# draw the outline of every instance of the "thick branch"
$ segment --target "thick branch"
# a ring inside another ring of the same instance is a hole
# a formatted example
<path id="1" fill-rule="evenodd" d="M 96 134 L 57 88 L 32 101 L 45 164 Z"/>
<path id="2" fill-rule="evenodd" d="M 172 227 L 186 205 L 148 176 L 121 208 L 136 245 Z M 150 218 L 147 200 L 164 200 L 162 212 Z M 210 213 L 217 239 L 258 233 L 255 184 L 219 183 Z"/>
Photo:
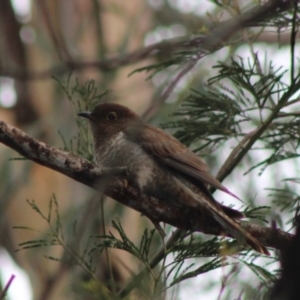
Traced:
<path id="1" fill-rule="evenodd" d="M 86 160 L 82 159 L 71 154 L 49 146 L 44 143 L 30 137 L 20 130 L 5 123 L 6 122 L 0 121 L 0 142 L 13 149 L 25 157 L 35 162 L 59 172 L 73 179 L 97 190 L 101 189 L 106 195 L 111 197 L 117 201 L 138 211 L 147 216 L 152 220 L 156 222 L 164 222 L 185 230 L 198 231 L 209 234 L 218 235 L 225 235 L 220 225 L 209 216 L 201 215 L 194 209 L 187 207 L 176 201 L 165 203 L 156 198 L 147 196 L 142 194 L 128 183 L 124 174 L 120 174 L 107 180 L 107 171 L 99 168 L 93 165 Z M 279 229 L 266 228 L 258 225 L 251 224 L 247 222 L 241 222 L 241 225 L 254 236 L 267 246 L 282 249 L 291 241 L 292 235 L 284 232 Z"/>

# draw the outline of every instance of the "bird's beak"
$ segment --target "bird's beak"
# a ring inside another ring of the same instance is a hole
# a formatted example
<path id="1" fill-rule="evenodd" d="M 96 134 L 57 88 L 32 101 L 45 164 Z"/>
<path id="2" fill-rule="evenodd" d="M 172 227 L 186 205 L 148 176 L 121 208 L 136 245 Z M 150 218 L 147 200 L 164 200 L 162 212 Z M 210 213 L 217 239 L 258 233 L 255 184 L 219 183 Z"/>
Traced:
<path id="1" fill-rule="evenodd" d="M 82 112 L 78 113 L 78 117 L 79 116 L 89 119 L 91 118 L 91 112 L 87 111 Z"/>

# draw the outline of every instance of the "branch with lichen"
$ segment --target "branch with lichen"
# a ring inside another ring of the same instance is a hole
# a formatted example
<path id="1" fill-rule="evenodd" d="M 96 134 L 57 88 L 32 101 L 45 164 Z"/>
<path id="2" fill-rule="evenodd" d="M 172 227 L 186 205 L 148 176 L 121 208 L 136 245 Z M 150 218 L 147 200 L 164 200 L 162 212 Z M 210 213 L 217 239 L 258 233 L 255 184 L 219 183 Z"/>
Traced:
<path id="1" fill-rule="evenodd" d="M 109 170 L 100 168 L 83 159 L 50 146 L 29 136 L 20 130 L 0 120 L 0 142 L 19 153 L 26 158 L 63 174 L 98 191 L 104 192 L 104 194 L 129 207 L 145 215 L 155 223 L 163 222 L 184 230 L 197 231 L 208 234 L 219 235 L 226 235 L 219 224 L 209 216 L 201 215 L 195 210 L 176 201 L 171 201 L 167 203 L 163 202 L 156 198 L 145 195 L 130 184 L 126 177 L 126 171 L 120 169 L 113 173 Z M 269 228 L 254 224 L 244 221 L 240 221 L 241 226 L 266 246 L 278 249 L 283 249 L 289 244 L 292 239 L 293 235 L 276 228 Z"/>

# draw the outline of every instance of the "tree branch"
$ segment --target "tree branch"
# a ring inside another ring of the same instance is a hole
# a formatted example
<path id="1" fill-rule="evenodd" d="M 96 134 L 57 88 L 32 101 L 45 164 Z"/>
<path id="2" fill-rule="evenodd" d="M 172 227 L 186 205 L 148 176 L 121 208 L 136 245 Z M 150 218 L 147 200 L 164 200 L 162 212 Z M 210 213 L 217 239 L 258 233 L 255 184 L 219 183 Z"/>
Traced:
<path id="1" fill-rule="evenodd" d="M 126 175 L 121 171 L 113 176 L 108 176 L 110 172 L 95 166 L 86 160 L 75 156 L 71 154 L 49 146 L 42 142 L 30 137 L 20 130 L 0 120 L 0 142 L 13 149 L 25 157 L 37 163 L 59 172 L 73 179 L 99 191 L 100 190 L 117 201 L 140 212 L 155 222 L 164 222 L 181 229 L 202 232 L 207 234 L 220 235 L 225 236 L 220 225 L 214 219 L 207 215 L 199 215 L 199 212 L 176 201 L 165 203 L 156 198 L 142 194 L 130 184 L 126 179 Z M 283 250 L 292 239 L 293 235 L 274 228 L 268 228 L 242 221 L 241 222 L 242 226 L 255 237 L 267 246 Z"/>
<path id="2" fill-rule="evenodd" d="M 208 30 L 208 34 L 193 37 L 187 39 L 187 37 L 170 39 L 139 49 L 123 56 L 114 57 L 110 59 L 99 61 L 81 61 L 70 59 L 61 64 L 42 71 L 30 71 L 13 67 L 5 68 L 0 64 L 0 75 L 21 80 L 38 80 L 47 79 L 52 76 L 56 76 L 71 72 L 71 71 L 95 68 L 104 72 L 132 64 L 156 56 L 169 58 L 175 53 L 179 51 L 190 51 L 193 57 L 201 57 L 206 54 L 216 51 L 221 48 L 230 37 L 237 32 L 242 29 L 253 26 L 266 20 L 271 19 L 280 13 L 290 8 L 291 4 L 290 0 L 283 1 L 281 0 L 271 0 L 262 5 L 258 5 L 248 10 L 242 14 L 221 22 L 216 25 L 212 24 Z"/>

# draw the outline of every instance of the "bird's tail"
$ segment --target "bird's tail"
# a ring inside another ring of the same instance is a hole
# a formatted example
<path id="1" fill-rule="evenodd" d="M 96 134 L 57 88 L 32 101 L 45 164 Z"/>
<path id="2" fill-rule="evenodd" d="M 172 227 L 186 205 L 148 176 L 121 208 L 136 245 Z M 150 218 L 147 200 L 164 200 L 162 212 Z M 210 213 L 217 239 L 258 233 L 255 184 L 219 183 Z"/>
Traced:
<path id="1" fill-rule="evenodd" d="M 231 218 L 232 214 L 232 211 L 228 216 L 225 208 L 224 212 L 221 204 L 220 206 L 218 203 L 207 198 L 207 196 L 202 194 L 201 200 L 197 198 L 199 205 L 201 202 L 201 206 L 205 205 L 209 212 L 210 211 L 215 219 L 223 228 L 228 234 L 235 238 L 240 242 L 244 244 L 248 244 L 251 247 L 258 252 L 266 255 L 270 255 L 270 254 L 266 247 L 248 232 L 239 225 L 235 220 Z M 242 213 L 236 215 L 236 218 L 242 218 Z"/>
<path id="2" fill-rule="evenodd" d="M 185 203 L 187 205 L 193 207 L 198 207 L 203 214 L 203 209 L 211 214 L 212 216 L 221 226 L 229 235 L 236 239 L 243 244 L 247 244 L 257 251 L 263 254 L 270 255 L 270 254 L 266 247 L 248 232 L 244 229 L 241 226 L 236 219 L 244 218 L 243 214 L 231 208 L 226 207 L 217 202 L 209 192 L 204 185 L 199 186 L 191 185 L 188 181 L 184 182 L 177 180 L 175 186 L 177 190 L 173 192 L 178 195 L 178 199 Z"/>
<path id="3" fill-rule="evenodd" d="M 212 212 L 213 216 L 219 224 L 223 227 L 225 231 L 242 243 L 245 243 L 252 247 L 256 251 L 266 255 L 270 255 L 270 254 L 266 247 L 248 232 L 244 229 L 234 220 L 227 216 L 225 212 L 224 212 L 219 208 L 214 205 L 210 202 L 209 201 L 205 201 L 205 203 L 208 207 L 211 212 Z"/>

